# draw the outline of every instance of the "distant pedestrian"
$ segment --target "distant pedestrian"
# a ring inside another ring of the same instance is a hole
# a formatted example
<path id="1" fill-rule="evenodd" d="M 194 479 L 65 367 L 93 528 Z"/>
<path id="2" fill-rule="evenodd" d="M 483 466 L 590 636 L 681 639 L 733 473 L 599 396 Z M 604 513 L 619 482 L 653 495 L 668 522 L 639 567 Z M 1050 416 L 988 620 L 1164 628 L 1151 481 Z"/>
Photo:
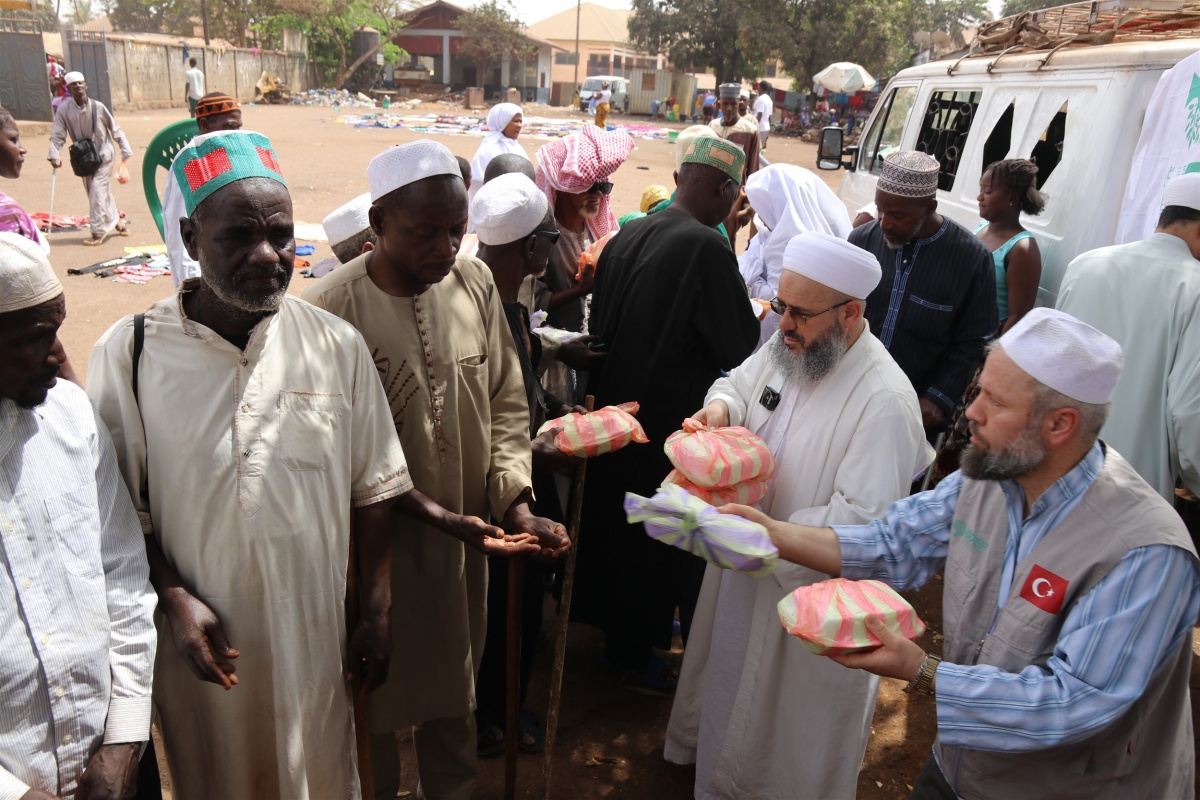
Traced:
<path id="1" fill-rule="evenodd" d="M 190 58 L 189 62 L 190 68 L 185 74 L 185 91 L 188 103 L 190 116 L 195 118 L 198 101 L 205 96 L 205 75 L 198 67 L 196 58 Z"/>
<path id="2" fill-rule="evenodd" d="M 110 111 L 103 103 L 88 99 L 84 74 L 72 71 L 64 77 L 72 98 L 56 110 L 51 133 L 48 159 L 55 169 L 61 166 L 60 153 L 69 133 L 74 144 L 78 145 L 84 140 L 90 140 L 100 165 L 89 172 L 80 172 L 73 162 L 72 167 L 81 178 L 90 203 L 89 209 L 91 237 L 82 243 L 88 246 L 97 246 L 115 230 L 122 236 L 128 236 L 127 225 L 121 219 L 111 189 L 111 180 L 113 175 L 114 141 L 119 145 L 123 162 L 131 158 L 133 154 L 127 138 Z"/>
<path id="3" fill-rule="evenodd" d="M 744 185 L 745 179 L 759 169 L 759 153 L 761 146 L 758 134 L 758 125 L 754 120 L 746 116 L 740 105 L 740 85 L 731 83 L 719 85 L 719 105 L 722 117 L 710 123 L 711 129 L 723 139 L 729 140 L 740 147 L 746 154 L 742 183 Z"/>
<path id="4" fill-rule="evenodd" d="M 612 93 L 608 82 L 603 82 L 601 90 L 598 95 L 594 95 L 597 100 L 595 115 L 595 123 L 598 127 L 605 128 L 606 120 L 610 110 Z"/>
<path id="5" fill-rule="evenodd" d="M 704 96 L 702 112 L 706 124 L 711 122 L 714 116 L 714 108 L 716 101 L 716 97 L 712 90 L 707 90 Z"/>
<path id="6" fill-rule="evenodd" d="M 771 128 L 771 118 L 774 109 L 774 105 L 771 95 L 773 91 L 771 85 L 764 80 L 758 85 L 759 95 L 754 102 L 753 107 L 754 115 L 757 120 L 761 149 L 766 150 L 767 142 Z"/>

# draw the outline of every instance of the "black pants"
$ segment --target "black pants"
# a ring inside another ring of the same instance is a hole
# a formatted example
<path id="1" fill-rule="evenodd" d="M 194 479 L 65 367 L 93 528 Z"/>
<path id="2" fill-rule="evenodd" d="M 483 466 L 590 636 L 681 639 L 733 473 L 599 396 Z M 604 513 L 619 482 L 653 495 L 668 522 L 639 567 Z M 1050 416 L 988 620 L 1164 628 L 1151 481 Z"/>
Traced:
<path id="1" fill-rule="evenodd" d="M 935 757 L 931 754 L 916 781 L 909 800 L 957 800 L 957 796 L 943 775 L 936 761 Z"/>
<path id="2" fill-rule="evenodd" d="M 160 777 L 154 744 L 152 738 L 148 743 L 139 763 L 137 782 L 136 800 L 163 800 Z"/>

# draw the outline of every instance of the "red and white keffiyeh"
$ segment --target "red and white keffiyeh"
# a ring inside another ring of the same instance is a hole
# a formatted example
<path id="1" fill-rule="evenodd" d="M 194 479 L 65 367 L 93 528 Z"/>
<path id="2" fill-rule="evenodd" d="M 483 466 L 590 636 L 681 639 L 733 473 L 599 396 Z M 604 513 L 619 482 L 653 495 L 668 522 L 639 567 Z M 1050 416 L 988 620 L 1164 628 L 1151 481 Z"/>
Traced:
<path id="1" fill-rule="evenodd" d="M 606 181 L 624 162 L 635 145 L 631 137 L 626 131 L 606 131 L 594 125 L 586 125 L 579 131 L 546 144 L 537 151 L 536 183 L 554 207 L 557 191 L 576 194 L 586 192 L 596 182 Z M 617 218 L 610 208 L 610 195 L 601 195 L 599 214 L 588 223 L 594 238 L 598 239 L 611 231 L 618 230 Z"/>

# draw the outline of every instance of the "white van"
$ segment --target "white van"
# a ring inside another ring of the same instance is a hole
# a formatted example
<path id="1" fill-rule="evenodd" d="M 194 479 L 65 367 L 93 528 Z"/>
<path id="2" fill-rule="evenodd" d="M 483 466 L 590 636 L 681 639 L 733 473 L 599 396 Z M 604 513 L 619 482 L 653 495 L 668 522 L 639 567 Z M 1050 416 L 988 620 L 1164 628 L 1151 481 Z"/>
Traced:
<path id="1" fill-rule="evenodd" d="M 585 79 L 579 92 L 579 111 L 587 111 L 590 99 L 593 93 L 601 91 L 603 83 L 608 83 L 612 96 L 610 102 L 613 111 L 622 109 L 628 90 L 628 82 L 625 78 L 614 76 L 594 76 Z"/>
<path id="2" fill-rule="evenodd" d="M 903 70 L 887 84 L 857 146 L 845 149 L 850 161 L 840 160 L 841 134 L 829 127 L 823 133 L 819 169 L 847 168 L 838 193 L 853 214 L 872 201 L 884 156 L 896 150 L 915 149 L 929 153 L 940 162 L 938 210 L 973 231 L 980 222 L 976 197 L 984 167 L 999 159 L 1036 157 L 1041 190 L 1048 201 L 1040 216 L 1022 215 L 1022 223 L 1036 238 L 1044 260 L 1038 304 L 1053 307 L 1066 266 L 1075 256 L 1092 249 L 1113 244 L 1126 182 L 1149 100 L 1162 73 L 1200 49 L 1200 30 L 1184 38 L 1116 43 L 987 55 L 933 62 Z"/>

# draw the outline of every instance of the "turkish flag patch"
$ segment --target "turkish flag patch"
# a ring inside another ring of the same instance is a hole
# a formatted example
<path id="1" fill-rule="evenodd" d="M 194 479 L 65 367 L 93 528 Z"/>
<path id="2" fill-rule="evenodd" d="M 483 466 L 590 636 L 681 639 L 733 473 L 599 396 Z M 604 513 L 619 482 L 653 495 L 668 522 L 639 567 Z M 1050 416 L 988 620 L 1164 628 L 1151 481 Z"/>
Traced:
<path id="1" fill-rule="evenodd" d="M 1035 564 L 1030 572 L 1019 596 L 1047 613 L 1058 614 L 1061 610 L 1064 602 L 1069 581 L 1042 567 Z"/>

